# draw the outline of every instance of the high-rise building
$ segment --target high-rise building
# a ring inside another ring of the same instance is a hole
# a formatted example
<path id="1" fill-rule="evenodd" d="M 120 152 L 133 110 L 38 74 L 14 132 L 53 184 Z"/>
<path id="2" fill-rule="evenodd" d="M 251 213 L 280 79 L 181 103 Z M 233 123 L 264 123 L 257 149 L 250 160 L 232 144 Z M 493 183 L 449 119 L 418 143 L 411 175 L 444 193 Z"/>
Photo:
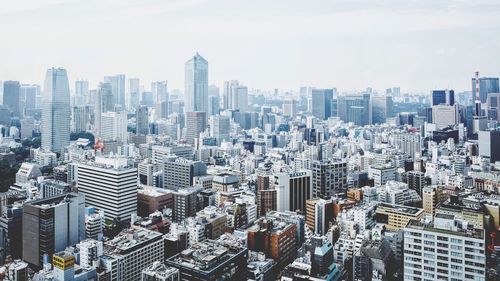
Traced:
<path id="1" fill-rule="evenodd" d="M 339 96 L 338 101 L 338 116 L 342 121 L 347 122 L 351 122 L 358 126 L 368 125 L 372 123 L 372 115 L 370 103 L 371 102 L 370 93 L 365 93 L 361 95 L 351 95 Z"/>
<path id="2" fill-rule="evenodd" d="M 431 96 L 431 106 L 440 105 L 446 105 L 453 106 L 455 103 L 455 97 L 454 92 L 455 91 L 446 89 L 444 90 L 433 90 Z"/>
<path id="3" fill-rule="evenodd" d="M 330 222 L 332 222 L 334 217 L 334 201 L 331 199 L 325 199 L 318 198 L 314 199 L 306 200 L 306 223 L 311 231 L 314 231 L 314 233 L 323 235 L 327 232 L 330 226 Z"/>
<path id="4" fill-rule="evenodd" d="M 136 108 L 136 134 L 139 135 L 148 135 L 149 133 L 149 124 L 148 111 L 148 107 L 143 105 L 141 105 Z"/>
<path id="5" fill-rule="evenodd" d="M 393 133 L 392 137 L 393 145 L 401 151 L 407 154 L 408 158 L 414 159 L 416 153 L 421 154 L 422 147 L 422 143 L 421 136 L 417 133 L 403 132 Z"/>
<path id="6" fill-rule="evenodd" d="M 455 105 L 441 105 L 443 104 L 439 105 L 432 106 L 432 119 L 437 128 L 440 129 L 447 127 L 451 125 L 455 125 L 458 124 L 459 117 L 458 112 L 458 107 L 455 103 Z"/>
<path id="7" fill-rule="evenodd" d="M 489 93 L 499 93 L 500 91 L 499 82 L 499 78 L 487 77 L 481 77 L 483 78 L 479 78 L 479 99 L 481 103 L 486 103 L 487 101 L 487 97 Z M 476 99 L 476 77 L 472 78 L 472 89 L 473 101 L 477 100 Z"/>
<path id="8" fill-rule="evenodd" d="M 167 81 L 157 81 L 151 83 L 151 92 L 152 92 L 155 103 L 166 102 L 168 103 Z"/>
<path id="9" fill-rule="evenodd" d="M 300 210 L 300 212 L 305 213 L 306 209 L 306 200 L 307 200 L 313 197 L 313 185 L 312 174 L 310 170 L 305 170 L 297 172 L 285 172 L 274 174 L 272 184 L 277 193 L 276 195 L 277 199 L 276 209 L 281 212 L 286 211 L 293 211 Z"/>
<path id="10" fill-rule="evenodd" d="M 312 108 L 311 115 L 321 120 L 327 119 L 331 116 L 332 112 L 331 106 L 333 97 L 333 89 L 312 89 Z"/>
<path id="11" fill-rule="evenodd" d="M 177 190 L 187 188 L 193 186 L 194 177 L 206 175 L 207 168 L 205 164 L 199 161 L 194 161 L 179 157 L 170 155 L 170 156 L 163 157 L 162 161 L 163 165 L 164 175 L 164 188 L 173 190 Z"/>
<path id="12" fill-rule="evenodd" d="M 128 138 L 127 127 L 127 111 L 109 111 L 111 112 L 101 113 L 101 128 L 100 133 L 101 131 L 100 138 L 103 140 L 108 140 L 119 141 L 123 143 L 127 143 Z"/>
<path id="13" fill-rule="evenodd" d="M 313 198 L 319 197 L 323 197 L 328 198 L 333 196 L 339 193 L 345 193 L 347 190 L 347 163 L 342 161 L 337 161 L 323 160 L 321 161 L 314 161 L 312 164 L 312 176 Z"/>
<path id="14" fill-rule="evenodd" d="M 247 111 L 248 105 L 248 89 L 246 86 L 240 85 L 232 85 L 229 98 L 230 103 L 229 105 L 229 109 L 238 110 L 242 111 L 243 112 Z"/>
<path id="15" fill-rule="evenodd" d="M 25 84 L 21 84 L 20 89 L 20 110 L 22 115 L 24 116 L 28 116 L 32 115 L 31 111 L 35 109 L 39 106 L 37 103 L 37 99 L 39 99 L 40 95 L 40 86 L 38 85 Z"/>
<path id="16" fill-rule="evenodd" d="M 217 95 L 209 95 L 208 99 L 209 99 L 208 111 L 208 115 L 209 117 L 212 116 L 219 114 L 220 110 L 220 97 Z"/>
<path id="17" fill-rule="evenodd" d="M 207 121 L 206 112 L 202 111 L 198 111 L 196 112 L 186 112 L 186 139 L 189 143 L 193 144 L 195 143 L 195 139 L 199 139 L 200 137 L 200 133 L 204 131 L 206 129 Z"/>
<path id="18" fill-rule="evenodd" d="M 173 208 L 172 212 L 173 216 L 172 219 L 176 222 L 180 222 L 189 217 L 192 217 L 196 215 L 198 204 L 198 195 L 201 191 L 203 187 L 191 187 L 189 188 L 180 189 L 177 191 L 173 192 Z"/>
<path id="19" fill-rule="evenodd" d="M 223 94 L 224 102 L 223 100 L 224 108 L 225 109 L 232 109 L 233 104 L 232 100 L 233 96 L 232 94 L 233 88 L 239 85 L 239 82 L 236 80 L 232 80 L 230 81 L 224 81 L 224 89 Z"/>
<path id="20" fill-rule="evenodd" d="M 129 109 L 136 108 L 140 103 L 140 97 L 141 93 L 140 80 L 137 78 L 131 78 L 129 79 L 128 80 L 128 90 L 127 109 Z"/>
<path id="21" fill-rule="evenodd" d="M 14 117 L 20 117 L 20 85 L 19 81 L 4 81 L 3 84 L 3 105 L 7 106 L 12 112 Z"/>
<path id="22" fill-rule="evenodd" d="M 101 263 L 105 270 L 111 272 L 110 280 L 124 281 L 141 280 L 141 275 L 142 271 L 156 261 L 163 262 L 165 247 L 161 232 L 152 231 L 142 228 L 131 228 L 105 243 L 104 255 L 100 259 Z"/>
<path id="23" fill-rule="evenodd" d="M 466 227 L 469 225 L 467 221 L 457 221 L 453 215 L 437 214 L 434 218 L 434 223 L 415 221 L 411 221 L 404 230 L 404 280 L 411 280 L 423 279 L 435 280 L 485 280 L 486 272 L 485 239 L 484 230 L 472 229 Z"/>
<path id="24" fill-rule="evenodd" d="M 297 113 L 297 101 L 292 99 L 288 99 L 290 100 L 285 100 L 282 105 L 283 115 L 288 116 L 294 119 Z"/>
<path id="25" fill-rule="evenodd" d="M 105 113 L 109 111 L 112 111 L 114 107 L 113 100 L 111 84 L 107 83 L 100 83 L 97 90 L 96 95 L 94 111 L 94 132 L 96 137 L 100 137 L 101 129 L 101 123 L 102 113 Z"/>
<path id="26" fill-rule="evenodd" d="M 137 209 L 137 169 L 128 165 L 126 158 L 112 158 L 96 157 L 95 162 L 89 163 L 77 163 L 77 183 L 78 191 L 85 195 L 85 202 L 87 206 L 91 206 L 104 211 L 106 219 L 115 219 L 121 221 L 125 221 L 130 220 L 130 215 L 136 213 Z"/>
<path id="27" fill-rule="evenodd" d="M 111 86 L 112 93 L 113 97 L 113 104 L 117 104 L 121 106 L 123 110 L 124 109 L 126 104 L 125 103 L 125 75 L 123 74 L 117 74 L 119 75 L 111 76 L 106 76 L 104 77 L 104 81 L 105 83 L 109 83 Z"/>
<path id="28" fill-rule="evenodd" d="M 72 128 L 72 132 L 87 132 L 90 126 L 90 110 L 89 106 L 74 106 L 73 109 Z"/>
<path id="29" fill-rule="evenodd" d="M 55 253 L 63 250 L 67 247 L 76 244 L 85 238 L 85 228 L 84 224 L 85 210 L 84 206 L 85 200 L 83 196 L 78 194 L 70 193 L 48 198 L 31 201 L 23 206 L 23 260 L 40 269 L 43 263 L 43 255 L 47 254 L 50 258 Z"/>
<path id="30" fill-rule="evenodd" d="M 394 114 L 393 109 L 393 101 L 392 96 L 380 95 L 373 95 L 372 98 L 371 104 L 372 108 L 372 123 L 375 124 L 381 124 L 386 123 L 388 117 L 393 117 Z"/>
<path id="31" fill-rule="evenodd" d="M 71 116 L 69 83 L 66 70 L 62 68 L 52 68 L 47 70 L 46 77 L 42 99 L 43 99 L 42 118 L 42 142 L 41 147 L 45 150 L 60 153 L 70 144 L 70 124 Z"/>
<path id="32" fill-rule="evenodd" d="M 78 106 L 81 105 L 88 105 L 90 101 L 89 96 L 89 82 L 85 80 L 77 80 L 79 81 L 75 81 L 75 91 L 74 102 L 73 104 Z"/>
<path id="33" fill-rule="evenodd" d="M 210 136 L 214 137 L 219 145 L 224 141 L 229 141 L 230 139 L 230 117 L 228 116 L 215 115 L 210 117 Z"/>
<path id="34" fill-rule="evenodd" d="M 202 57 L 197 53 L 185 63 L 185 111 L 188 112 L 200 111 L 207 112 L 208 110 L 208 62 Z"/>
<path id="35" fill-rule="evenodd" d="M 490 93 L 489 95 L 488 93 L 487 106 L 487 115 L 489 120 L 493 120 L 500 121 L 500 93 Z"/>
<path id="36" fill-rule="evenodd" d="M 480 155 L 489 159 L 491 163 L 493 163 L 500 160 L 500 145 L 498 145 L 500 141 L 500 130 L 491 130 L 487 131 L 479 131 L 478 135 L 479 145 L 479 155 Z"/>
<path id="37" fill-rule="evenodd" d="M 384 185 L 389 181 L 395 181 L 396 179 L 396 172 L 397 168 L 391 165 L 374 165 L 369 168 L 369 178 L 374 180 L 374 182 L 375 186 L 379 186 Z"/>
<path id="38" fill-rule="evenodd" d="M 21 204 L 16 203 L 14 204 L 5 206 L 1 206 L 6 209 L 0 217 L 0 246 L 3 250 L 0 255 L 0 262 L 4 262 L 6 257 L 9 256 L 14 259 L 22 259 L 22 253 L 23 243 L 22 236 L 23 238 L 22 232 L 23 228 L 22 221 L 23 209 Z"/>

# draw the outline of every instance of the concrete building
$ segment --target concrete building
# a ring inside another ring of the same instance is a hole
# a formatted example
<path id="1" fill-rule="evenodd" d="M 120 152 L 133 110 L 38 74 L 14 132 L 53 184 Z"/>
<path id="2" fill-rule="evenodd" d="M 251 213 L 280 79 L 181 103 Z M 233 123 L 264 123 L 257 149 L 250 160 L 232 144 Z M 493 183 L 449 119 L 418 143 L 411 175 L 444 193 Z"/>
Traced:
<path id="1" fill-rule="evenodd" d="M 179 190 L 187 188 L 193 186 L 195 177 L 206 175 L 206 164 L 199 161 L 186 160 L 186 159 L 174 156 L 163 157 L 164 184 L 164 188 L 172 190 Z"/>
<path id="2" fill-rule="evenodd" d="M 130 215 L 136 213 L 137 209 L 137 169 L 129 165 L 126 158 L 114 158 L 96 157 L 95 162 L 81 163 L 77 163 L 77 182 L 78 192 L 84 194 L 86 199 L 86 205 L 91 206 L 104 211 L 107 219 L 116 219 L 120 221 L 126 221 L 130 220 Z"/>
<path id="3" fill-rule="evenodd" d="M 306 210 L 306 200 L 307 200 L 313 197 L 313 187 L 312 174 L 310 170 L 305 170 L 298 172 L 285 172 L 274 174 L 272 184 L 276 192 L 276 209 L 281 212 L 286 211 L 294 211 L 299 210 L 304 214 Z"/>
<path id="4" fill-rule="evenodd" d="M 467 226 L 467 221 L 457 221 L 453 215 L 437 214 L 432 222 L 411 221 L 404 230 L 404 276 L 405 280 L 415 280 L 415 278 L 435 280 L 485 280 L 486 272 L 485 239 L 484 230 L 470 230 Z"/>
<path id="5" fill-rule="evenodd" d="M 141 274 L 141 281 L 179 281 L 180 277 L 179 270 L 176 268 L 167 266 L 159 261 L 155 261 L 153 264 L 144 269 Z"/>
<path id="6" fill-rule="evenodd" d="M 50 258 L 54 253 L 64 250 L 67 247 L 76 244 L 85 238 L 84 218 L 85 214 L 84 204 L 85 200 L 83 196 L 78 194 L 71 193 L 49 198 L 31 201 L 23 206 L 23 260 L 38 268 L 41 268 L 43 255 L 47 254 Z"/>
<path id="7" fill-rule="evenodd" d="M 312 177 L 313 197 L 324 197 L 328 198 L 340 193 L 345 193 L 347 190 L 347 163 L 342 161 L 323 160 L 319 161 L 314 161 L 312 164 Z"/>

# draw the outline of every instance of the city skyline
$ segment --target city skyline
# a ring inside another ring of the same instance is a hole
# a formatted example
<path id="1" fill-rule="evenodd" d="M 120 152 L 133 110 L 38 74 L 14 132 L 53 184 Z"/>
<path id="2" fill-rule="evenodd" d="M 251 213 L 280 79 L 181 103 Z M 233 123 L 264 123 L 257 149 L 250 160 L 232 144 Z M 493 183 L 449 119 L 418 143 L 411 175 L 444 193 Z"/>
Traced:
<path id="1" fill-rule="evenodd" d="M 41 83 L 44 71 L 53 65 L 67 68 L 71 87 L 77 79 L 88 79 L 92 88 L 106 76 L 124 73 L 127 78 L 139 77 L 146 87 L 152 81 L 169 80 L 170 89 L 184 89 L 183 63 L 194 53 L 198 52 L 211 63 L 209 83 L 222 87 L 223 81 L 237 79 L 249 87 L 267 90 L 278 89 L 295 90 L 304 85 L 326 88 L 336 87 L 342 91 L 360 90 L 370 87 L 382 91 L 386 88 L 398 86 L 405 92 L 428 92 L 435 87 L 469 91 L 474 71 L 480 71 L 481 76 L 499 76 L 500 53 L 486 51 L 500 48 L 500 40 L 495 35 L 500 25 L 500 21 L 494 15 L 500 11 L 500 5 L 492 1 L 476 1 L 468 3 L 461 1 L 413 1 L 402 3 L 391 1 L 373 3 L 369 1 L 319 1 L 309 5 L 288 1 L 285 7 L 281 1 L 266 4 L 267 9 L 259 9 L 261 2 L 254 6 L 245 3 L 201 1 L 127 1 L 98 3 L 93 5 L 79 1 L 47 1 L 43 4 L 27 1 L 17 4 L 6 4 L 0 12 L 0 30 L 8 39 L 0 48 L 0 61 L 12 67 L 1 69 L 0 80 L 19 80 L 23 83 Z M 60 22 L 66 23 L 42 37 L 40 32 Z M 44 42 L 42 46 L 32 43 L 37 41 Z"/>

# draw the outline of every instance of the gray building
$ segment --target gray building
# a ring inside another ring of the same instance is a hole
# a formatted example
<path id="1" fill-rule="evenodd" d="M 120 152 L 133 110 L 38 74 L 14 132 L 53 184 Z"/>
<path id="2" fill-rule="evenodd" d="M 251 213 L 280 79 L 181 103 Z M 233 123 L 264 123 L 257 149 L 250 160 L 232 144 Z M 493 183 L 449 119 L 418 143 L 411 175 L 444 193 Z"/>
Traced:
<path id="1" fill-rule="evenodd" d="M 20 85 L 19 81 L 4 81 L 3 86 L 3 105 L 7 106 L 12 112 L 15 117 L 19 117 L 20 115 Z"/>
<path id="2" fill-rule="evenodd" d="M 148 107 L 143 105 L 141 105 L 136 108 L 136 134 L 141 135 L 145 135 L 149 134 L 149 128 L 148 111 Z"/>
<path id="3" fill-rule="evenodd" d="M 200 138 L 200 133 L 204 131 L 206 129 L 207 125 L 207 116 L 206 112 L 200 111 L 196 111 L 198 112 L 186 112 L 186 134 L 185 138 L 189 144 L 194 144 L 195 140 Z"/>
<path id="4" fill-rule="evenodd" d="M 187 188 L 193 186 L 194 182 L 194 177 L 206 175 L 207 171 L 206 164 L 199 161 L 186 160 L 186 159 L 174 156 L 163 157 L 164 183 L 164 188 L 173 190 L 177 190 Z"/>
<path id="5" fill-rule="evenodd" d="M 332 108 L 331 108 L 333 96 L 333 89 L 312 89 L 312 110 L 311 114 L 315 117 L 321 120 L 324 120 L 332 116 Z"/>
<path id="6" fill-rule="evenodd" d="M 366 93 L 361 95 L 351 95 L 339 96 L 337 106 L 338 104 L 338 116 L 342 121 L 347 122 L 351 122 L 358 126 L 368 125 L 372 123 L 372 115 L 370 103 L 371 101 L 370 94 Z"/>
<path id="7" fill-rule="evenodd" d="M 199 111 L 208 112 L 208 62 L 202 57 L 197 53 L 185 63 L 185 111 L 188 112 Z"/>
<path id="8" fill-rule="evenodd" d="M 38 268 L 42 266 L 42 259 L 44 254 L 48 254 L 50 258 L 55 253 L 63 250 L 68 246 L 75 245 L 80 241 L 85 239 L 85 197 L 79 194 L 71 193 L 49 198 L 31 201 L 27 203 L 23 206 L 22 228 L 23 246 L 23 260 Z"/>
<path id="9" fill-rule="evenodd" d="M 487 101 L 487 97 L 489 93 L 496 93 L 500 92 L 499 83 L 499 78 L 489 77 L 481 77 L 483 78 L 479 78 L 479 94 L 481 103 L 486 103 Z M 476 77 L 472 78 L 472 89 L 473 101 L 477 100 L 476 99 Z"/>
<path id="10" fill-rule="evenodd" d="M 329 160 L 325 161 L 314 161 L 312 164 L 313 198 L 320 197 L 331 197 L 338 193 L 346 192 L 347 186 L 347 163 L 342 161 L 331 161 Z"/>
<path id="11" fill-rule="evenodd" d="M 493 163 L 500 160 L 500 145 L 497 144 L 500 142 L 500 130 L 492 130 L 488 131 L 478 131 L 479 149 L 479 155 L 489 158 L 491 163 Z"/>
<path id="12" fill-rule="evenodd" d="M 388 118 L 393 117 L 394 114 L 393 109 L 393 101 L 392 96 L 380 95 L 376 96 L 373 96 L 372 99 L 371 103 L 372 109 L 372 123 L 375 124 L 381 124 L 386 123 L 387 119 Z"/>

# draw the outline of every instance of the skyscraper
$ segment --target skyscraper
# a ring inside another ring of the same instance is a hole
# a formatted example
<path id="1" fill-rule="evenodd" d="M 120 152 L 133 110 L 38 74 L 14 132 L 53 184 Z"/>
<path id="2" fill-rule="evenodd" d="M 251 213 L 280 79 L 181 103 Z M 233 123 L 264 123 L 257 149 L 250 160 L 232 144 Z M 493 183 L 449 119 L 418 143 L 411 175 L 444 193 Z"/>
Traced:
<path id="1" fill-rule="evenodd" d="M 37 108 L 37 97 L 39 97 L 40 93 L 40 85 L 21 84 L 20 91 L 20 111 L 23 116 L 31 115 L 32 114 L 28 112 L 33 109 Z"/>
<path id="2" fill-rule="evenodd" d="M 149 134 L 149 128 L 148 111 L 148 107 L 143 105 L 137 107 L 136 112 L 136 134 L 139 135 L 145 135 Z"/>
<path id="3" fill-rule="evenodd" d="M 386 123 L 388 117 L 393 117 L 393 101 L 392 96 L 380 95 L 376 95 L 378 96 L 372 96 L 371 107 L 372 105 L 372 123 L 375 124 L 381 124 Z"/>
<path id="4" fill-rule="evenodd" d="M 199 138 L 199 134 L 205 130 L 207 117 L 206 116 L 206 112 L 203 112 L 199 111 L 197 112 L 186 112 L 186 139 L 189 143 L 193 144 L 195 138 Z"/>
<path id="5" fill-rule="evenodd" d="M 455 104 L 455 99 L 454 90 L 450 90 L 446 89 L 444 90 L 433 90 L 431 96 L 431 104 L 432 106 L 437 105 L 443 105 L 443 104 L 451 106 Z"/>
<path id="6" fill-rule="evenodd" d="M 107 83 L 100 83 L 97 92 L 95 109 L 94 132 L 97 138 L 100 136 L 101 128 L 101 123 L 102 113 L 104 113 L 113 110 L 112 93 L 111 84 Z"/>
<path id="7" fill-rule="evenodd" d="M 104 78 L 104 82 L 106 83 L 110 83 L 111 85 L 113 97 L 113 104 L 118 104 L 122 106 L 122 108 L 125 108 L 125 75 L 121 74 L 117 74 L 119 75 L 111 76 L 105 76 Z"/>
<path id="8" fill-rule="evenodd" d="M 499 78 L 485 77 L 481 77 L 483 78 L 479 78 L 479 96 L 481 103 L 486 103 L 488 94 L 491 93 L 496 93 L 500 92 L 499 83 Z M 472 78 L 472 87 L 473 101 L 476 100 L 476 77 Z"/>
<path id="9" fill-rule="evenodd" d="M 193 57 L 185 63 L 185 111 L 188 112 L 199 111 L 208 112 L 208 62 L 202 57 L 197 53 Z"/>
<path id="10" fill-rule="evenodd" d="M 229 116 L 224 116 L 216 115 L 210 117 L 210 136 L 215 137 L 217 141 L 219 145 L 223 140 L 227 142 L 230 138 L 230 120 Z"/>
<path id="11" fill-rule="evenodd" d="M 66 70 L 62 68 L 51 68 L 47 70 L 43 94 L 42 123 L 42 143 L 41 147 L 45 150 L 61 153 L 70 143 L 70 97 L 69 84 Z"/>
<path id="12" fill-rule="evenodd" d="M 371 100 L 370 98 L 370 94 L 366 93 L 361 95 L 350 95 L 340 96 L 338 99 L 338 116 L 342 121 L 347 122 L 352 122 L 356 125 L 361 126 L 367 125 L 372 123 L 371 108 L 370 104 Z"/>
<path id="13" fill-rule="evenodd" d="M 19 81 L 4 81 L 3 86 L 3 105 L 7 106 L 12 111 L 13 115 L 13 116 L 18 117 L 20 116 L 20 85 Z"/>
<path id="14" fill-rule="evenodd" d="M 73 109 L 73 116 L 72 120 L 73 122 L 72 131 L 75 132 L 84 132 L 88 130 L 89 129 L 90 119 L 90 110 L 89 106 L 74 106 Z"/>
<path id="15" fill-rule="evenodd" d="M 75 82 L 75 94 L 74 105 L 87 105 L 89 102 L 89 82 L 85 80 L 79 80 Z"/>
<path id="16" fill-rule="evenodd" d="M 324 120 L 330 117 L 332 112 L 331 107 L 333 96 L 333 89 L 312 89 L 312 110 L 311 114 L 317 118 Z"/>
<path id="17" fill-rule="evenodd" d="M 140 102 L 140 82 L 139 78 L 130 78 L 128 81 L 128 91 L 127 108 L 129 109 L 134 108 L 138 106 Z"/>

